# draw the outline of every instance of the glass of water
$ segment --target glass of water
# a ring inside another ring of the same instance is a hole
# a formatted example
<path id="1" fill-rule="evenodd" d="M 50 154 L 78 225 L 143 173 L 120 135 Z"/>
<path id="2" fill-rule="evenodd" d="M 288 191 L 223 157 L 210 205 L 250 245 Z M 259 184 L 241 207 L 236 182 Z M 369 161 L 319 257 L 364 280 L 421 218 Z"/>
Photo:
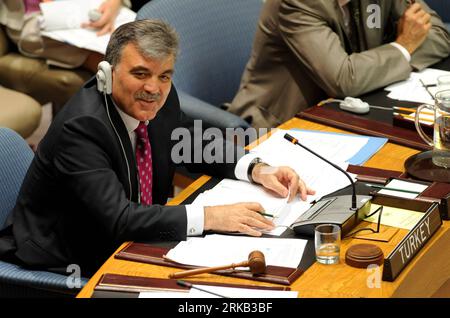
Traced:
<path id="1" fill-rule="evenodd" d="M 339 226 L 332 224 L 323 224 L 315 227 L 315 245 L 316 259 L 319 263 L 326 264 L 335 264 L 339 263 L 341 240 L 341 230 Z"/>
<path id="2" fill-rule="evenodd" d="M 441 75 L 443 76 L 439 76 L 437 80 L 437 91 L 448 90 L 450 89 L 450 75 Z"/>

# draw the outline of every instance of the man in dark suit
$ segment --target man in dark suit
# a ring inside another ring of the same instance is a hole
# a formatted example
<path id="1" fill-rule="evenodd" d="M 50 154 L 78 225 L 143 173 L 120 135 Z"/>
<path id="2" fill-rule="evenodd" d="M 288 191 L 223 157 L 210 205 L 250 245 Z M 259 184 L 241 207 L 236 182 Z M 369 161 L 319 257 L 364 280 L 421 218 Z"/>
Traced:
<path id="1" fill-rule="evenodd" d="M 175 129 L 187 126 L 188 121 L 181 111 L 176 91 L 171 82 L 178 42 L 175 32 L 162 21 L 142 20 L 123 25 L 113 33 L 105 55 L 105 61 L 100 64 L 96 79 L 91 79 L 65 106 L 55 119 L 41 143 L 22 185 L 16 205 L 6 223 L 7 227 L 0 234 L 0 254 L 3 258 L 29 267 L 64 271 L 69 264 L 78 264 L 85 277 L 94 272 L 124 240 L 185 240 L 187 235 L 200 235 L 206 230 L 237 231 L 256 236 L 273 227 L 273 223 L 261 216 L 262 207 L 257 203 L 244 203 L 225 206 L 198 207 L 190 205 L 182 206 L 165 206 L 173 177 L 175 166 L 171 157 L 171 150 L 175 143 L 171 136 Z M 293 195 L 300 192 L 303 199 L 310 191 L 292 169 L 286 167 L 274 168 L 268 167 L 249 154 L 232 163 L 185 163 L 190 169 L 224 177 L 246 179 L 260 184 L 282 196 L 287 196 L 289 187 Z M 199 143 L 203 154 L 203 147 L 223 147 L 224 153 L 230 150 L 237 152 L 233 144 L 218 139 L 208 143 Z"/>

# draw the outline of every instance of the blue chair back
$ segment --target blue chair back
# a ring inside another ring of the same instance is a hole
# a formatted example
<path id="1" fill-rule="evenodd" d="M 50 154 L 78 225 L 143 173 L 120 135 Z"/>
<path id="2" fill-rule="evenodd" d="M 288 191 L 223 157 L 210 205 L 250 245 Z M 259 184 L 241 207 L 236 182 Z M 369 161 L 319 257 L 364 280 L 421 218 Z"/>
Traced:
<path id="1" fill-rule="evenodd" d="M 263 0 L 152 0 L 139 10 L 136 19 L 160 19 L 168 23 L 176 29 L 180 38 L 180 50 L 175 67 L 174 82 L 177 89 L 215 106 L 219 106 L 223 103 L 231 101 L 238 90 L 242 73 L 250 56 L 253 39 Z"/>
<path id="2" fill-rule="evenodd" d="M 450 22 L 450 1 L 448 0 L 425 0 L 426 3 L 434 10 L 438 13 L 444 22 L 448 25 Z"/>
<path id="3" fill-rule="evenodd" d="M 0 127 L 0 229 L 3 228 L 4 222 L 14 206 L 23 180 L 34 156 L 33 152 L 26 142 L 19 134 L 8 128 Z M 77 294 L 81 288 L 69 288 L 67 284 L 68 276 L 45 271 L 29 270 L 14 264 L 8 263 L 0 260 L 0 297 L 72 297 Z M 81 277 L 80 282 L 81 287 L 87 283 L 88 279 Z"/>
<path id="4" fill-rule="evenodd" d="M 34 156 L 33 152 L 24 139 L 19 134 L 8 128 L 0 127 L 0 200 L 0 229 L 3 228 L 4 222 L 14 206 L 23 180 Z"/>

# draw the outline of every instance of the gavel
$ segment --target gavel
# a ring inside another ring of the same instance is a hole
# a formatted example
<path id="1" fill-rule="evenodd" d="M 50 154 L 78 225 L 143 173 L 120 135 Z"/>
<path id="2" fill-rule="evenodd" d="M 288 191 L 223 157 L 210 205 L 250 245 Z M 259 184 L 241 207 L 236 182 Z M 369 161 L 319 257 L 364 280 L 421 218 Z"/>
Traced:
<path id="1" fill-rule="evenodd" d="M 184 271 L 170 274 L 169 277 L 175 279 L 182 278 L 188 276 L 204 273 L 208 273 L 220 270 L 228 269 L 232 268 L 233 269 L 237 267 L 249 267 L 252 274 L 261 274 L 265 272 L 266 266 L 264 254 L 260 251 L 253 251 L 248 255 L 248 260 L 238 263 L 233 263 L 229 265 L 220 266 L 214 267 L 201 268 Z"/>

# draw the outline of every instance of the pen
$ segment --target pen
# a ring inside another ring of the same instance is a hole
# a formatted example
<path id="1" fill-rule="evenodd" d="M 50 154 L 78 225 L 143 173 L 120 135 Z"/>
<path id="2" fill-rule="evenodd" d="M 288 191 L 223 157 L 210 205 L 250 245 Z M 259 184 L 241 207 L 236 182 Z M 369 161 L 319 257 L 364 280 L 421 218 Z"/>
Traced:
<path id="1" fill-rule="evenodd" d="M 409 112 L 413 113 L 417 111 L 418 110 L 414 108 L 410 108 L 404 107 L 394 106 L 393 109 L 395 110 Z M 434 115 L 434 113 L 430 111 L 422 111 L 422 113 L 432 115 Z"/>
<path id="2" fill-rule="evenodd" d="M 410 190 L 400 189 L 387 187 L 381 186 L 376 185 L 366 184 L 367 186 L 378 189 L 387 190 L 402 192 L 416 194 L 420 194 L 421 192 L 414 191 Z"/>
<path id="3" fill-rule="evenodd" d="M 268 217 L 274 218 L 274 215 L 266 213 L 260 212 L 258 212 L 262 215 Z"/>
<path id="4" fill-rule="evenodd" d="M 435 99 L 434 95 L 430 92 L 427 85 L 425 85 L 423 81 L 421 80 L 423 79 L 419 79 L 421 83 L 426 90 L 432 98 L 434 101 Z"/>
<path id="5" fill-rule="evenodd" d="M 411 115 L 408 115 L 394 112 L 393 115 L 395 116 L 399 116 L 403 118 L 408 119 L 412 121 L 415 121 L 415 117 Z M 433 124 L 434 122 L 435 121 L 425 118 L 419 118 L 419 122 L 421 123 L 428 124 Z"/>

